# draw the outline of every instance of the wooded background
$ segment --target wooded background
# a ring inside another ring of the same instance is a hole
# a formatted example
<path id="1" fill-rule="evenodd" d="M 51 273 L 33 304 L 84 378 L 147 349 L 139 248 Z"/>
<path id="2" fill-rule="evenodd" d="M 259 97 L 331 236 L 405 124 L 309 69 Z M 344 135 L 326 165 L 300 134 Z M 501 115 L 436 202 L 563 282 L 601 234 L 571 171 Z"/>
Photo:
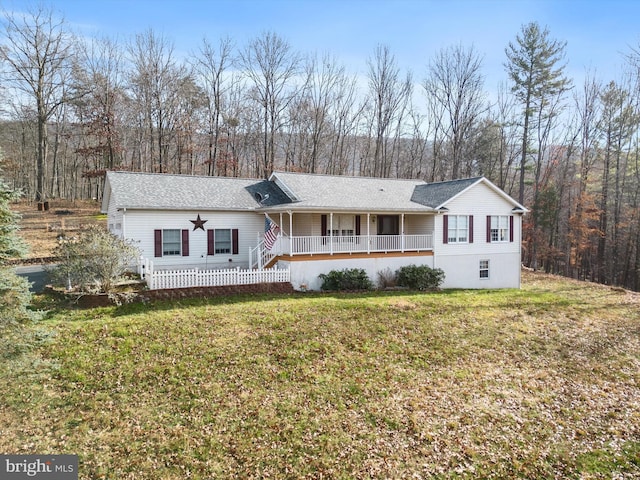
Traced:
<path id="1" fill-rule="evenodd" d="M 484 175 L 532 211 L 525 217 L 523 263 L 535 269 L 640 290 L 640 159 L 640 51 L 628 47 L 624 71 L 588 74 L 578 86 L 566 74 L 565 42 L 554 38 L 548 30 L 534 22 L 524 25 L 505 48 L 503 84 L 486 88 L 481 54 L 472 47 L 457 45 L 425 54 L 425 70 L 416 74 L 401 71 L 390 49 L 382 44 L 372 50 L 365 75 L 352 74 L 330 54 L 321 55 L 300 53 L 276 32 L 264 32 L 243 46 L 229 38 L 205 39 L 189 58 L 176 57 L 171 39 L 147 29 L 126 42 L 76 37 L 66 23 L 49 8 L 40 6 L 25 14 L 3 12 L 0 45 L 0 168 L 4 180 L 40 204 L 51 198 L 80 199 L 101 197 L 105 170 L 116 170 L 265 178 L 274 170 L 397 178 L 419 178 L 430 182 Z"/>

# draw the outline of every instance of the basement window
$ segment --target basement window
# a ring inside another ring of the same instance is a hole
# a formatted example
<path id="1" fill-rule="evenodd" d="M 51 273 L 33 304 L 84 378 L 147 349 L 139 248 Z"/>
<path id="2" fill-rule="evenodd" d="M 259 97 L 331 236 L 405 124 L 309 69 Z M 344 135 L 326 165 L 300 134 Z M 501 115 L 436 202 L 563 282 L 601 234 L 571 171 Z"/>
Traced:
<path id="1" fill-rule="evenodd" d="M 479 265 L 479 278 L 482 279 L 489 279 L 489 260 L 480 260 Z"/>

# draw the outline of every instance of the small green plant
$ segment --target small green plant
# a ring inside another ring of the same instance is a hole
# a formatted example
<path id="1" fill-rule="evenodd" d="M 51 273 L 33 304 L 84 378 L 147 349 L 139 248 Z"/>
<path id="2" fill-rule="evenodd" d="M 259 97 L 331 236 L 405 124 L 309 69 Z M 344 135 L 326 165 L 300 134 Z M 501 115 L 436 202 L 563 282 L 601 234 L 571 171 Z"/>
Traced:
<path id="1" fill-rule="evenodd" d="M 437 288 L 443 283 L 445 276 L 444 271 L 438 268 L 433 269 L 426 265 L 410 265 L 399 268 L 396 275 L 398 285 L 414 290 L 428 290 Z"/>
<path id="2" fill-rule="evenodd" d="M 321 289 L 330 291 L 351 290 L 371 290 L 374 286 L 364 269 L 345 269 L 341 270 L 333 270 L 326 274 L 320 274 L 319 276 L 322 281 Z"/>

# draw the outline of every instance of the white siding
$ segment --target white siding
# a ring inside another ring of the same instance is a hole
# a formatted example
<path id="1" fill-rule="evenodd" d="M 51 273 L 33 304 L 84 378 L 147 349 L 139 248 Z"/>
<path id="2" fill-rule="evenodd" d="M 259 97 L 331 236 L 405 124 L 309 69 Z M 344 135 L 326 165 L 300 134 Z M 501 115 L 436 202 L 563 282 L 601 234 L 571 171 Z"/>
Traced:
<path id="1" fill-rule="evenodd" d="M 142 256 L 153 260 L 155 268 L 229 268 L 238 267 L 247 268 L 249 261 L 248 256 L 250 248 L 254 248 L 258 243 L 258 237 L 264 233 L 264 215 L 251 212 L 214 212 L 192 211 L 152 211 L 128 210 L 126 214 L 126 238 L 136 241 Z M 155 229 L 187 229 L 189 233 L 189 256 L 178 256 L 154 257 L 154 233 Z M 238 229 L 239 254 L 225 254 L 207 255 L 207 229 Z M 205 231 L 201 229 L 193 230 L 194 225 L 189 220 L 195 220 L 199 213 L 202 220 L 208 220 L 204 225 Z"/>
<path id="2" fill-rule="evenodd" d="M 293 236 L 305 236 L 320 235 L 320 215 L 314 215 L 302 213 L 293 213 Z"/>
<path id="3" fill-rule="evenodd" d="M 443 215 L 437 215 L 434 232 L 434 244 L 435 266 L 444 270 L 446 276 L 443 288 L 520 288 L 520 278 L 522 215 L 512 213 L 513 205 L 485 184 L 479 183 L 446 205 L 449 215 L 473 215 L 473 243 L 443 243 Z M 487 242 L 487 216 L 495 215 L 513 216 L 513 242 Z M 490 279 L 479 279 L 479 260 L 490 260 Z"/>
<path id="4" fill-rule="evenodd" d="M 124 236 L 123 235 L 123 230 L 124 226 L 123 221 L 123 213 L 116 208 L 116 204 L 112 193 L 109 203 L 107 211 L 107 227 L 110 232 L 120 237 Z"/>
<path id="5" fill-rule="evenodd" d="M 436 267 L 442 269 L 445 273 L 445 280 L 441 288 L 485 289 L 502 288 L 520 288 L 520 253 L 490 253 L 488 254 L 472 254 L 437 256 L 435 258 Z M 480 278 L 480 260 L 489 260 L 489 278 Z"/>
<path id="6" fill-rule="evenodd" d="M 405 235 L 418 235 L 429 234 L 433 233 L 434 225 L 434 215 L 415 215 L 407 214 L 404 219 L 405 225 Z"/>

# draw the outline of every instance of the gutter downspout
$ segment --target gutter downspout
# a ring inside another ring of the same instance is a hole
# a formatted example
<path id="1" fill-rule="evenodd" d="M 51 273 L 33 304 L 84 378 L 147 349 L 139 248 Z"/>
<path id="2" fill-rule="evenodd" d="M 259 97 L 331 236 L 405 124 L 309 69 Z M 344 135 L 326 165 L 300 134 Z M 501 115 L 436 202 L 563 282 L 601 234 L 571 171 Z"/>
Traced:
<path id="1" fill-rule="evenodd" d="M 126 208 L 123 208 L 122 211 L 122 226 L 121 237 L 122 239 L 126 239 L 126 224 L 125 220 L 126 216 Z"/>

